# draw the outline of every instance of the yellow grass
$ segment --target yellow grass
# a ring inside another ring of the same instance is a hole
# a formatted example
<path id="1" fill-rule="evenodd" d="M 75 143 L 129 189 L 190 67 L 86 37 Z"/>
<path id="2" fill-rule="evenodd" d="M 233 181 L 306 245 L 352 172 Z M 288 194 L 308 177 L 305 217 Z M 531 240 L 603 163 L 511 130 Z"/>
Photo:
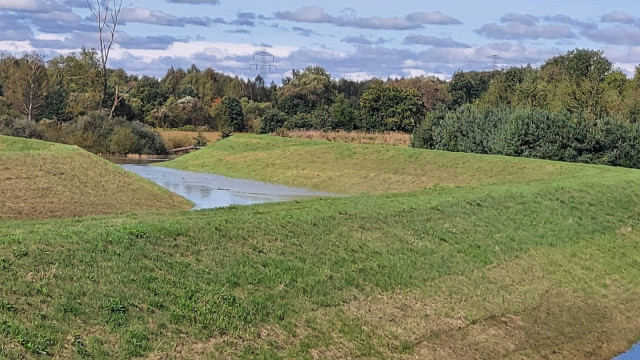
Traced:
<path id="1" fill-rule="evenodd" d="M 157 186 L 151 182 L 134 175 L 111 163 L 76 147 L 51 143 L 0 136 L 0 219 L 37 219 L 71 217 L 134 212 L 188 209 L 192 206 L 188 201 Z"/>
<path id="2" fill-rule="evenodd" d="M 198 131 L 181 131 L 166 129 L 155 129 L 164 139 L 168 149 L 173 149 L 193 145 L 194 140 L 198 135 Z M 208 132 L 202 132 L 208 141 L 208 145 L 220 139 L 221 135 L 220 132 L 215 132 L 212 131 Z"/>
<path id="3" fill-rule="evenodd" d="M 343 130 L 326 132 L 313 130 L 293 130 L 288 132 L 283 137 L 318 140 L 325 140 L 335 142 L 339 142 L 363 144 L 388 145 L 404 147 L 408 147 L 410 145 L 411 135 L 406 133 L 398 132 L 374 133 L 359 132 L 359 131 L 348 132 Z"/>

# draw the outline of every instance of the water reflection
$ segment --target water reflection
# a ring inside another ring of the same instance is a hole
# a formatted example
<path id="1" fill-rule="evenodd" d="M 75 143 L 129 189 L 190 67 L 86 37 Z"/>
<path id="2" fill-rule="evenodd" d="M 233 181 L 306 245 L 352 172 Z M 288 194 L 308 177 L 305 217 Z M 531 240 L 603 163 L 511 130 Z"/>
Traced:
<path id="1" fill-rule="evenodd" d="M 249 180 L 232 178 L 211 174 L 198 173 L 147 165 L 121 164 L 125 169 L 146 178 L 167 189 L 195 203 L 194 209 L 204 209 L 222 207 L 232 205 L 247 205 L 271 202 L 289 201 L 299 199 L 324 196 L 336 196 L 335 194 L 260 182 Z"/>
<path id="2" fill-rule="evenodd" d="M 145 156 L 135 157 L 127 157 L 120 155 L 102 155 L 102 157 L 114 163 L 119 164 L 135 164 L 144 165 L 172 160 L 173 159 L 169 157 L 155 156 L 151 156 L 143 157 Z"/>

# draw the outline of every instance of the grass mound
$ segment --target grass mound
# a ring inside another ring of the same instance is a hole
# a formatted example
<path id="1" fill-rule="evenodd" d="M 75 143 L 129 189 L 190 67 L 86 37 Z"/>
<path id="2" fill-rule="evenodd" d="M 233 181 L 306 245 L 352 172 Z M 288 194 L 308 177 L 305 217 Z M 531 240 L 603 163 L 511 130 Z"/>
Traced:
<path id="1" fill-rule="evenodd" d="M 478 184 L 528 182 L 536 180 L 557 180 L 561 178 L 573 178 L 611 171 L 601 167 L 587 167 L 571 164 L 529 159 L 445 152 L 387 146 L 341 143 L 284 138 L 272 136 L 235 135 L 229 138 L 216 142 L 208 147 L 160 165 L 190 171 L 215 173 L 227 176 L 245 178 L 347 194 L 399 192 L 422 189 L 438 185 L 464 186 Z M 625 172 L 623 168 L 612 172 Z"/>
<path id="2" fill-rule="evenodd" d="M 133 214 L 95 218 L 4 222 L 0 229 L 0 358 L 183 359 L 237 358 L 256 359 L 378 358 L 383 359 L 608 359 L 626 350 L 640 338 L 640 171 L 624 169 L 506 158 L 364 147 L 253 136 L 233 136 L 190 158 L 230 171 L 253 173 L 255 179 L 293 174 L 300 164 L 283 169 L 261 168 L 266 164 L 282 164 L 283 153 L 316 160 L 308 168 L 319 169 L 330 163 L 346 171 L 349 162 L 361 176 L 390 173 L 407 156 L 401 184 L 411 187 L 410 176 L 434 163 L 468 176 L 460 186 L 440 186 L 407 192 L 321 199 L 194 212 Z M 350 151 L 364 156 L 363 164 L 376 162 L 382 170 L 352 161 Z M 353 181 L 351 192 L 381 192 L 381 187 L 362 188 Z M 305 187 L 309 176 L 295 180 Z"/>
<path id="3" fill-rule="evenodd" d="M 150 182 L 128 173 L 109 162 L 76 147 L 39 141 L 0 136 L 0 219 L 35 219 L 69 217 L 147 211 L 158 211 L 176 209 L 187 209 L 191 206 L 187 201 L 162 189 Z"/>

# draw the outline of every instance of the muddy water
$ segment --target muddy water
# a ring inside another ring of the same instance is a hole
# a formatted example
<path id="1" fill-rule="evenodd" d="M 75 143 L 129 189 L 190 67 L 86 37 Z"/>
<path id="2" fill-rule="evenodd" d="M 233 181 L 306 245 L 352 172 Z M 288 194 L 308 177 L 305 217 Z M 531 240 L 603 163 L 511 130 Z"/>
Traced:
<path id="1" fill-rule="evenodd" d="M 195 203 L 194 209 L 205 209 L 223 207 L 233 205 L 247 205 L 271 202 L 289 201 L 314 197 L 335 196 L 335 194 L 260 182 L 250 180 L 231 178 L 218 175 L 191 172 L 154 166 L 135 164 L 120 164 L 127 170 L 146 178 L 167 189 Z"/>
<path id="2" fill-rule="evenodd" d="M 619 356 L 613 359 L 614 360 L 636 360 L 640 359 L 640 343 L 636 345 L 635 345 L 630 351 Z"/>

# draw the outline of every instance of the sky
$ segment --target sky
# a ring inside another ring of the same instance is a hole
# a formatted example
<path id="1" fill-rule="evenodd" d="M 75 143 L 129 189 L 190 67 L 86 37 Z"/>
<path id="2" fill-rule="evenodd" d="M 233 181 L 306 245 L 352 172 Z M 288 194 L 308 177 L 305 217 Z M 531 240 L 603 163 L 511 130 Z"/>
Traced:
<path id="1" fill-rule="evenodd" d="M 466 71 L 489 69 L 495 63 L 497 67 L 540 65 L 547 59 L 576 48 L 602 50 L 615 66 L 631 76 L 640 61 L 640 3 L 636 0 L 558 0 L 428 1 L 326 0 L 322 1 L 168 0 L 123 0 L 115 41 L 109 60 L 109 68 L 122 68 L 130 73 L 162 77 L 170 66 L 186 68 L 193 64 L 202 69 L 209 67 L 226 74 L 252 78 L 258 75 L 255 64 L 268 63 L 266 78 L 278 82 L 292 70 L 314 65 L 324 66 L 333 78 L 366 79 L 425 75 L 448 79 L 459 69 Z M 37 51 L 49 59 L 57 55 L 77 52 L 81 47 L 98 48 L 97 25 L 88 8 L 86 0 L 0 0 L 0 51 L 17 55 L 30 51 Z M 264 50 L 273 56 L 259 56 Z"/>

